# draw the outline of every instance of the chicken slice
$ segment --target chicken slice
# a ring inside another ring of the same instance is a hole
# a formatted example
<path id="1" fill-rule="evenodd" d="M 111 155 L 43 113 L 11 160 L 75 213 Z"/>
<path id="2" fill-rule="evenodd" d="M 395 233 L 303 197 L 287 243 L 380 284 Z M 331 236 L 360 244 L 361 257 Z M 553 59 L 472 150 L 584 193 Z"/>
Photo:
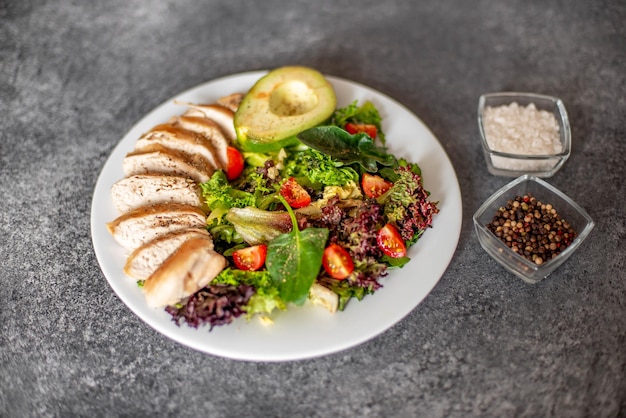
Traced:
<path id="1" fill-rule="evenodd" d="M 208 163 L 214 170 L 222 167 L 218 158 L 212 142 L 204 135 L 188 130 L 183 127 L 174 125 L 170 123 L 164 123 L 156 126 L 147 132 L 138 139 L 135 145 L 135 150 L 139 150 L 147 148 L 154 144 L 158 144 L 170 149 L 176 150 L 194 156 L 196 155 L 204 157 Z"/>
<path id="2" fill-rule="evenodd" d="M 227 149 L 230 143 L 217 123 L 210 119 L 204 117 L 192 116 L 179 116 L 171 119 L 170 122 L 175 126 L 179 126 L 185 129 L 204 136 L 211 144 L 214 150 L 218 162 L 222 169 L 226 170 L 228 166 L 228 158 Z"/>
<path id="3" fill-rule="evenodd" d="M 208 163 L 204 157 L 197 155 L 190 155 L 186 153 L 167 148 L 159 144 L 155 144 L 148 147 L 128 153 L 123 162 L 123 169 L 126 176 L 130 176 L 138 174 L 157 173 L 189 177 L 198 183 L 202 183 L 208 181 L 214 172 L 214 168 Z"/>
<path id="4" fill-rule="evenodd" d="M 137 280 L 145 280 L 172 254 L 185 242 L 191 239 L 203 239 L 208 241 L 208 246 L 213 250 L 213 242 L 210 234 L 206 229 L 194 228 L 188 228 L 168 233 L 146 243 L 138 248 L 130 254 L 125 264 L 124 269 L 125 274 Z"/>
<path id="5" fill-rule="evenodd" d="M 219 125 L 227 139 L 232 143 L 236 140 L 236 132 L 234 126 L 234 112 L 229 108 L 216 104 L 195 104 L 187 103 L 190 108 L 183 116 L 195 116 L 204 117 L 213 120 Z"/>
<path id="6" fill-rule="evenodd" d="M 213 250 L 209 242 L 203 239 L 192 239 L 185 242 L 144 282 L 143 289 L 147 304 L 152 307 L 162 307 L 175 304 L 208 285 L 226 266 L 226 258 Z"/>
<path id="7" fill-rule="evenodd" d="M 133 251 L 142 245 L 158 237 L 174 231 L 189 228 L 204 228 L 206 224 L 206 215 L 202 210 L 194 206 L 176 203 L 162 203 L 137 208 L 120 216 L 107 224 L 107 229 L 118 243 L 128 250 Z"/>
<path id="8" fill-rule="evenodd" d="M 240 104 L 243 99 L 244 95 L 243 93 L 234 93 L 227 96 L 222 97 L 217 100 L 217 104 L 225 107 L 235 112 L 236 112 Z"/>
<path id="9" fill-rule="evenodd" d="M 188 204 L 194 206 L 207 210 L 206 206 L 202 197 L 200 187 L 195 181 L 188 177 L 169 175 L 157 173 L 148 173 L 146 174 L 138 174 L 123 178 L 114 184 L 111 189 L 111 195 L 114 204 L 120 213 L 125 213 L 142 206 L 167 202 Z"/>

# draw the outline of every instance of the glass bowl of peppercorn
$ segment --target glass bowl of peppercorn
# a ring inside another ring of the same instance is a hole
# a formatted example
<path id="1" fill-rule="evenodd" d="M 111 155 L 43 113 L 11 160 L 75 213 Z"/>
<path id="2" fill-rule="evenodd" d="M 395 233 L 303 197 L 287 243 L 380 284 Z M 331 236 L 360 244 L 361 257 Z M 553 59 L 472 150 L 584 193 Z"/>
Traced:
<path id="1" fill-rule="evenodd" d="M 478 108 L 478 123 L 482 147 L 488 170 L 491 174 L 512 177 L 528 174 L 546 178 L 554 175 L 571 155 L 571 132 L 567 112 L 562 101 L 555 97 L 531 93 L 509 92 L 483 94 L 479 99 Z"/>
<path id="2" fill-rule="evenodd" d="M 566 195 L 539 177 L 528 175 L 523 175 L 503 187 L 486 200 L 474 214 L 473 219 L 475 230 L 482 248 L 506 269 L 528 283 L 537 283 L 549 275 L 572 255 L 593 229 L 594 223 L 586 211 Z"/>

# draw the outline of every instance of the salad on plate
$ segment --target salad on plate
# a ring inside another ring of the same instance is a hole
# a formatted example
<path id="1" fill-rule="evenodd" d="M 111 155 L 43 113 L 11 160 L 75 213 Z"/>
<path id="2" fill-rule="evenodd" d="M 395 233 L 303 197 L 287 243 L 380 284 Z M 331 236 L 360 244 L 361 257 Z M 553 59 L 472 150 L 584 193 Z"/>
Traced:
<path id="1" fill-rule="evenodd" d="M 111 233 L 130 252 L 125 272 L 136 280 L 150 301 L 159 300 L 153 305 L 164 308 L 177 324 L 194 327 L 230 324 L 238 316 L 257 317 L 271 323 L 272 313 L 312 302 L 334 312 L 343 311 L 350 301 L 358 301 L 382 288 L 388 272 L 410 262 L 407 252 L 431 226 L 438 209 L 423 186 L 420 166 L 388 152 L 379 111 L 370 100 L 337 108 L 333 88 L 318 71 L 304 67 L 281 67 L 260 78 L 248 92 L 231 96 L 212 105 L 189 105 L 190 111 L 144 134 L 124 161 L 125 178 L 116 183 L 117 199 L 126 203 L 120 217 L 106 225 Z"/>

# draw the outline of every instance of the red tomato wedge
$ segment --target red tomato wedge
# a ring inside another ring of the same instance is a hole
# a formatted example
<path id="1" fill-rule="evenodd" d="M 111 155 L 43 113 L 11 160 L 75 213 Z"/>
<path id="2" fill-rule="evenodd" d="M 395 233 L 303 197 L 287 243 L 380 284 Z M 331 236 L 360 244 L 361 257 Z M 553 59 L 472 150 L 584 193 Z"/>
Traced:
<path id="1" fill-rule="evenodd" d="M 380 196 L 389 190 L 393 184 L 390 182 L 377 175 L 373 175 L 368 173 L 364 173 L 361 180 L 361 184 L 364 194 L 369 198 L 376 198 Z"/>
<path id="2" fill-rule="evenodd" d="M 357 133 L 365 133 L 373 139 L 377 138 L 377 129 L 376 125 L 372 124 L 357 123 L 347 122 L 345 125 L 345 130 L 349 133 L 353 135 Z"/>
<path id="3" fill-rule="evenodd" d="M 347 278 L 354 270 L 354 264 L 347 250 L 337 244 L 330 244 L 324 251 L 322 261 L 323 266 L 326 272 L 333 278 L 341 280 Z"/>
<path id="4" fill-rule="evenodd" d="M 282 184 L 280 189 L 280 193 L 285 199 L 289 205 L 293 208 L 301 208 L 307 206 L 311 203 L 311 198 L 308 192 L 292 177 L 290 177 Z"/>
<path id="5" fill-rule="evenodd" d="M 388 223 L 377 232 L 377 246 L 388 256 L 394 258 L 398 258 L 406 256 L 407 248 L 400 234 L 394 225 Z"/>
<path id="6" fill-rule="evenodd" d="M 231 181 L 239 177 L 244 169 L 244 160 L 243 156 L 239 150 L 234 147 L 230 146 L 227 149 L 228 166 L 226 169 L 226 175 L 228 180 Z"/>
<path id="7" fill-rule="evenodd" d="M 267 245 L 263 244 L 245 248 L 234 251 L 233 256 L 233 260 L 237 268 L 241 270 L 255 271 L 259 269 L 264 265 L 267 253 Z"/>

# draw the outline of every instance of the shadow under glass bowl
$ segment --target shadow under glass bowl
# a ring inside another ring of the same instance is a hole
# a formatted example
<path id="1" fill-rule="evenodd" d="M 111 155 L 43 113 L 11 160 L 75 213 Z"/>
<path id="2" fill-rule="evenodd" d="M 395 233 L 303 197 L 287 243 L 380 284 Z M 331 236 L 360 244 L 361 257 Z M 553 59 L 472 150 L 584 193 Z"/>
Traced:
<path id="1" fill-rule="evenodd" d="M 562 192 L 538 177 L 527 175 L 523 175 L 498 190 L 480 206 L 473 216 L 474 227 L 481 246 L 485 251 L 507 270 L 528 283 L 535 284 L 549 275 L 571 256 L 580 246 L 594 227 L 594 222 L 584 209 Z M 576 233 L 576 237 L 568 247 L 555 257 L 539 265 L 523 257 L 512 250 L 499 238 L 486 227 L 491 222 L 499 209 L 506 206 L 508 201 L 513 199 L 517 196 L 523 196 L 529 193 L 544 204 L 551 204 L 562 219 L 567 220 Z"/>
<path id="2" fill-rule="evenodd" d="M 482 147 L 488 170 L 492 174 L 501 176 L 516 177 L 525 174 L 529 174 L 545 178 L 553 176 L 561 167 L 569 157 L 571 150 L 571 131 L 566 109 L 562 101 L 555 97 L 531 93 L 511 92 L 502 92 L 484 94 L 479 98 L 478 109 L 478 122 Z M 509 105 L 514 102 L 523 108 L 533 103 L 537 109 L 549 112 L 554 116 L 558 124 L 561 152 L 548 154 L 525 154 L 509 153 L 493 149 L 485 134 L 485 108 L 490 107 L 496 107 Z"/>

